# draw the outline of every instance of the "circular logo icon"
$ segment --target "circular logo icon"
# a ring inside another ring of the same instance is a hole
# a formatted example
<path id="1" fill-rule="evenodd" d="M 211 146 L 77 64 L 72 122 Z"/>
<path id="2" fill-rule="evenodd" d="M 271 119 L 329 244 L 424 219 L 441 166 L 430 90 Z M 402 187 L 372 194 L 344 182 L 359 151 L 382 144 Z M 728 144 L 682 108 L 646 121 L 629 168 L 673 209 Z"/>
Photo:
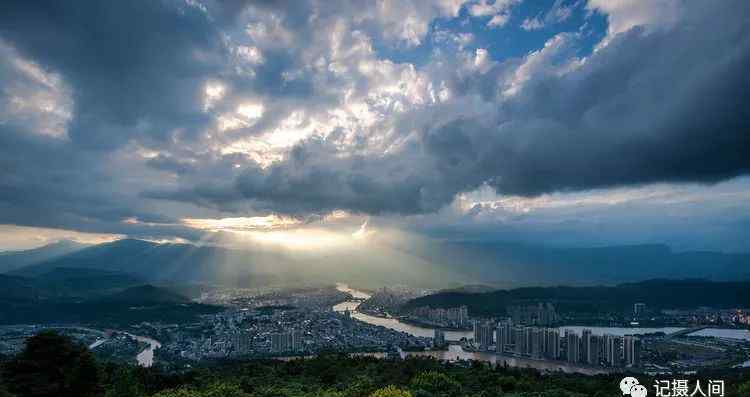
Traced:
<path id="1" fill-rule="evenodd" d="M 630 388 L 630 393 L 631 397 L 646 397 L 647 395 L 647 390 L 646 386 L 638 384 L 635 385 Z"/>
<path id="2" fill-rule="evenodd" d="M 620 388 L 622 392 L 623 395 L 632 395 L 631 389 L 636 385 L 640 384 L 639 383 L 637 379 L 633 377 L 626 377 L 621 380 L 620 384 Z M 645 386 L 644 389 L 645 391 Z"/>

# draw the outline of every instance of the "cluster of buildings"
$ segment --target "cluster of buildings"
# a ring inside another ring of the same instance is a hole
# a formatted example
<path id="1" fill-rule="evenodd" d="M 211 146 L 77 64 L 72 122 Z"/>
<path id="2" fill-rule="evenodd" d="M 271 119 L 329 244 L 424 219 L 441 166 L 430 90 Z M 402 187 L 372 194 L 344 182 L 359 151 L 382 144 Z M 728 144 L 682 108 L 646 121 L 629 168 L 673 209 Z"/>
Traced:
<path id="1" fill-rule="evenodd" d="M 484 351 L 495 351 L 499 354 L 508 354 L 538 359 L 563 360 L 573 364 L 582 364 L 594 366 L 617 367 L 636 367 L 640 365 L 641 343 L 637 336 L 595 335 L 589 329 L 585 329 L 579 334 L 567 328 L 561 336 L 559 328 L 515 325 L 510 318 L 497 323 L 475 321 L 474 326 L 474 344 L 477 349 Z"/>
<path id="2" fill-rule="evenodd" d="M 203 317 L 199 323 L 187 324 L 161 329 L 159 333 L 148 333 L 163 344 L 157 353 L 161 362 L 195 361 L 205 359 L 217 359 L 231 357 L 249 357 L 284 356 L 314 354 L 321 351 L 390 351 L 395 346 L 415 349 L 426 348 L 432 345 L 430 338 L 419 337 L 379 326 L 369 324 L 352 319 L 349 313 L 326 310 L 312 310 L 308 308 L 285 308 L 250 310 L 235 310 Z"/>
<path id="3" fill-rule="evenodd" d="M 287 332 L 274 333 L 270 335 L 272 352 L 276 353 L 291 352 L 298 352 L 303 351 L 304 335 L 302 332 L 296 330 L 292 330 Z"/>
<path id="4" fill-rule="evenodd" d="M 548 326 L 557 323 L 559 319 L 553 304 L 548 302 L 544 303 L 541 302 L 534 305 L 523 305 L 511 306 L 507 308 L 508 314 L 513 322 L 517 324 L 523 324 L 544 326 Z"/>
<path id="5" fill-rule="evenodd" d="M 469 318 L 467 306 L 462 306 L 450 308 L 432 308 L 425 306 L 416 308 L 410 313 L 412 318 L 416 318 L 418 321 L 441 327 L 464 328 L 469 326 Z"/>
<path id="6" fill-rule="evenodd" d="M 749 325 L 750 327 L 750 310 L 748 310 L 736 309 L 734 315 L 732 319 L 733 322 L 738 324 Z"/>
<path id="7" fill-rule="evenodd" d="M 371 297 L 358 306 L 357 310 L 361 312 L 377 316 L 382 316 L 396 313 L 404 304 L 413 299 L 427 294 L 428 290 L 417 289 L 406 286 L 397 286 L 383 287 L 373 292 Z"/>

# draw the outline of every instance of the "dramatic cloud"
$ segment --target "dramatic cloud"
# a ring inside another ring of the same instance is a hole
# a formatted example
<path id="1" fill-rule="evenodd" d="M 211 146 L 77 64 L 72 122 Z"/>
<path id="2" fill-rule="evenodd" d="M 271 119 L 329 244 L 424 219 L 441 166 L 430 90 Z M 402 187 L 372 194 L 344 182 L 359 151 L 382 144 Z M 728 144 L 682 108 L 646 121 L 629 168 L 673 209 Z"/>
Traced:
<path id="1" fill-rule="evenodd" d="M 196 240 L 214 232 L 212 219 L 289 219 L 290 226 L 319 222 L 336 210 L 371 217 L 368 227 L 389 223 L 434 225 L 435 230 L 501 230 L 513 217 L 496 218 L 493 207 L 468 205 L 476 195 L 496 194 L 492 202 L 538 203 L 539 197 L 593 195 L 657 185 L 666 190 L 696 182 L 707 193 L 714 184 L 750 173 L 750 119 L 745 94 L 750 88 L 750 28 L 746 20 L 750 5 L 738 0 L 716 7 L 698 2 L 552 1 L 540 8 L 519 0 L 351 1 L 240 2 L 164 0 L 75 4 L 8 1 L 0 18 L 0 224 L 68 229 L 82 232 Z M 664 203 L 640 207 L 643 214 L 657 214 Z M 610 206 L 612 225 L 628 211 Z M 597 206 L 581 198 L 581 207 Z"/>

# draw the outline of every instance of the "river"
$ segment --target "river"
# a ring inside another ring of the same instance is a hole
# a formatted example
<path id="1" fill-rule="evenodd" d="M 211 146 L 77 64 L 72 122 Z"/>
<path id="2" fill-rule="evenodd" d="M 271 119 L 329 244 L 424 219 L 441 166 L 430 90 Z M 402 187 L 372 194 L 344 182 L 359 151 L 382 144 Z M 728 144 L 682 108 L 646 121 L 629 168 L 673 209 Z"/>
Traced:
<path id="1" fill-rule="evenodd" d="M 159 342 L 150 338 L 120 331 L 114 331 L 117 332 L 122 333 L 127 335 L 141 343 L 146 343 L 148 346 L 135 357 L 139 365 L 143 367 L 152 367 L 154 360 L 154 351 L 162 346 Z M 107 341 L 109 339 L 103 338 L 97 340 L 89 346 L 89 349 L 94 349 Z"/>
<path id="2" fill-rule="evenodd" d="M 333 310 L 341 312 L 348 310 L 351 312 L 352 317 L 364 322 L 375 325 L 379 325 L 399 331 L 422 337 L 434 337 L 434 328 L 414 325 L 402 322 L 394 318 L 386 318 L 374 316 L 359 312 L 356 310 L 360 303 L 359 301 L 346 301 L 334 306 Z M 610 334 L 622 336 L 625 335 L 635 335 L 658 332 L 671 333 L 684 329 L 679 327 L 643 328 L 604 327 L 563 326 L 558 328 L 562 334 L 566 329 L 581 334 L 583 329 L 590 329 L 594 335 Z M 367 299 L 371 296 L 366 293 L 351 288 L 347 285 L 342 283 L 338 283 L 336 288 L 340 291 L 349 293 L 357 299 Z M 445 331 L 446 340 L 451 341 L 458 341 L 462 338 L 473 338 L 473 331 Z M 713 330 L 704 330 L 705 332 L 709 333 Z"/>
<path id="3" fill-rule="evenodd" d="M 153 339 L 146 337 L 131 334 L 127 333 L 132 337 L 138 341 L 143 343 L 147 343 L 149 346 L 136 356 L 137 361 L 140 366 L 145 367 L 150 367 L 153 365 L 154 357 L 154 351 L 162 346 L 159 342 Z"/>
<path id="4" fill-rule="evenodd" d="M 493 353 L 464 351 L 460 345 L 450 345 L 447 351 L 401 352 L 402 357 L 411 356 L 431 356 L 438 359 L 452 361 L 457 359 L 470 360 L 478 360 L 516 367 L 526 367 L 535 368 L 540 370 L 589 373 L 601 373 L 602 369 L 579 366 L 572 366 L 567 363 L 552 361 L 536 360 L 498 355 Z M 386 318 L 369 315 L 356 310 L 361 301 L 347 301 L 333 306 L 333 310 L 341 312 L 349 310 L 353 318 L 373 325 L 377 325 L 413 335 L 423 337 L 434 337 L 434 328 L 414 325 L 405 323 L 393 318 Z M 566 330 L 570 330 L 580 335 L 583 329 L 590 329 L 594 335 L 608 334 L 621 336 L 626 335 L 637 335 L 660 332 L 668 334 L 685 329 L 680 327 L 641 328 L 623 327 L 602 327 L 562 326 L 558 328 L 562 334 Z M 709 328 L 689 334 L 695 336 L 712 336 L 721 338 L 740 339 L 750 340 L 750 331 L 737 329 L 719 329 Z M 370 295 L 362 291 L 355 290 L 342 283 L 337 283 L 337 290 L 344 292 L 348 292 L 356 299 L 369 299 Z M 445 331 L 445 338 L 449 341 L 459 341 L 463 338 L 472 338 L 474 334 L 470 331 Z M 749 361 L 740 366 L 750 366 Z"/>

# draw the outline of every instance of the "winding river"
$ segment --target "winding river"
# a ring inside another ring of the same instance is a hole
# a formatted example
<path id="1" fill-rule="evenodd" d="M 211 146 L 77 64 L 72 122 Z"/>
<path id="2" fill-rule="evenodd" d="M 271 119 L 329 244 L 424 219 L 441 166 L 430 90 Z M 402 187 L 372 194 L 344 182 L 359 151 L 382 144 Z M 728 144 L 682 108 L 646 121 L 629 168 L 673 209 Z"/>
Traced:
<path id="1" fill-rule="evenodd" d="M 515 357 L 508 357 L 489 352 L 472 352 L 463 350 L 460 345 L 452 344 L 448 350 L 442 351 L 408 352 L 401 352 L 401 357 L 412 356 L 431 356 L 438 359 L 450 361 L 459 360 L 480 360 L 515 367 L 527 367 L 545 371 L 554 371 L 575 372 L 592 374 L 606 372 L 605 369 L 574 365 L 563 362 L 555 361 L 537 360 Z M 338 283 L 336 288 L 340 291 L 349 293 L 357 300 L 347 301 L 333 306 L 334 311 L 343 312 L 348 310 L 353 318 L 374 325 L 381 326 L 420 337 L 434 337 L 434 328 L 419 326 L 405 323 L 393 318 L 387 318 L 374 316 L 356 311 L 362 300 L 370 298 L 370 294 L 350 288 L 347 284 Z M 602 327 L 563 326 L 558 328 L 562 334 L 566 330 L 570 330 L 580 335 L 583 329 L 589 329 L 596 335 L 608 334 L 617 335 L 635 335 L 659 332 L 669 334 L 685 329 L 678 327 L 644 328 Z M 709 328 L 690 334 L 697 336 L 711 336 L 720 338 L 741 339 L 750 340 L 750 331 L 737 329 L 717 329 Z M 459 341 L 463 338 L 472 338 L 474 334 L 470 331 L 445 331 L 445 338 L 449 341 Z M 749 361 L 739 366 L 750 366 Z"/>
<path id="2" fill-rule="evenodd" d="M 139 365 L 143 367 L 152 367 L 154 360 L 154 351 L 161 347 L 161 343 L 151 338 L 132 334 L 127 332 L 115 331 L 127 335 L 139 342 L 149 345 L 135 357 Z M 93 349 L 105 343 L 108 339 L 106 338 L 102 338 L 97 340 L 89 346 L 89 349 Z"/>

